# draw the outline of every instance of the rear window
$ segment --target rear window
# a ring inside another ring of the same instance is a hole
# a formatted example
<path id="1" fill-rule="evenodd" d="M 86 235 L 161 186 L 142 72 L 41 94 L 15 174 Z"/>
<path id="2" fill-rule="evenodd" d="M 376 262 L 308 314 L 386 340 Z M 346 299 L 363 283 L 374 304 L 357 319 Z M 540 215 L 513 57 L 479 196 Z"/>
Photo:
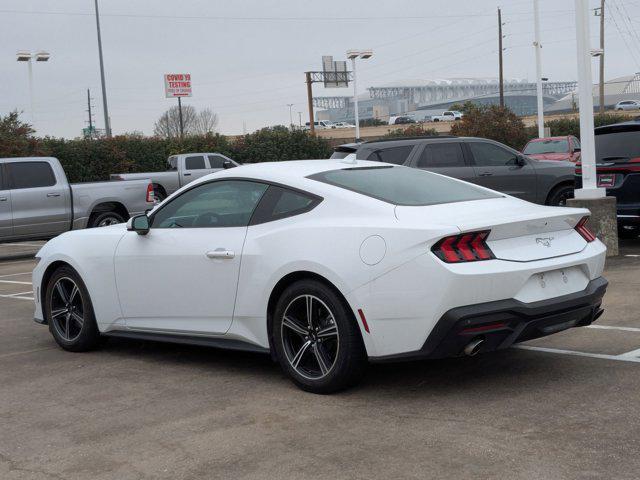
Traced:
<path id="1" fill-rule="evenodd" d="M 204 157 L 200 156 L 194 156 L 190 157 L 186 157 L 185 162 L 185 166 L 186 170 L 194 170 L 205 169 L 205 162 Z"/>
<path id="2" fill-rule="evenodd" d="M 11 189 L 17 189 L 45 187 L 56 185 L 56 180 L 53 171 L 49 163 L 38 161 L 32 162 L 11 162 L 6 164 L 9 174 Z"/>
<path id="3" fill-rule="evenodd" d="M 533 141 L 528 143 L 523 152 L 523 153 L 528 154 L 535 154 L 558 153 L 569 153 L 569 145 L 567 139 L 555 139 L 553 140 L 547 140 Z"/>
<path id="4" fill-rule="evenodd" d="M 595 136 L 596 156 L 597 162 L 603 162 L 636 158 L 640 157 L 640 131 L 628 131 L 626 132 L 604 133 Z"/>
<path id="5" fill-rule="evenodd" d="M 380 167 L 369 167 L 351 168 L 321 172 L 310 176 L 308 178 L 349 190 L 396 205 L 420 206 L 495 198 L 503 197 L 496 192 L 487 191 L 473 185 L 460 182 L 450 178 L 434 174 L 430 172 L 404 167 L 382 166 Z"/>
<path id="6" fill-rule="evenodd" d="M 409 145 L 407 146 L 401 146 L 383 149 L 372 152 L 367 158 L 368 160 L 377 161 L 399 165 L 404 164 L 415 146 Z"/>

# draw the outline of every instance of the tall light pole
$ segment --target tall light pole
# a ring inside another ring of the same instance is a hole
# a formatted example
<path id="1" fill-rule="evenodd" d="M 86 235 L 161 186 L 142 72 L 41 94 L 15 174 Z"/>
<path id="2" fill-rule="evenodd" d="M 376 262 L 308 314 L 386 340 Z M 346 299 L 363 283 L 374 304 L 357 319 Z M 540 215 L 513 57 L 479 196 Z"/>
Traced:
<path id="1" fill-rule="evenodd" d="M 372 50 L 348 50 L 346 54 L 347 58 L 352 60 L 352 75 L 354 91 L 354 101 L 355 123 L 355 140 L 357 143 L 360 139 L 359 112 L 358 103 L 358 93 L 357 89 L 356 68 L 356 59 L 368 59 L 373 55 Z"/>
<path id="2" fill-rule="evenodd" d="M 292 107 L 295 105 L 293 104 L 287 104 L 287 105 L 289 108 L 290 121 L 290 125 L 289 126 L 290 130 L 293 130 L 293 122 L 292 111 Z"/>
<path id="3" fill-rule="evenodd" d="M 590 45 L 589 24 L 589 0 L 575 0 L 576 32 L 577 49 L 578 83 L 580 127 L 582 175 L 582 188 L 575 191 L 575 197 L 584 199 L 591 198 L 600 198 L 606 195 L 606 190 L 597 187 L 596 176 L 595 146 L 594 127 L 593 90 Z"/>
<path id="4" fill-rule="evenodd" d="M 537 112 L 538 134 L 539 138 L 544 138 L 544 112 L 542 79 L 541 52 L 542 46 L 540 42 L 540 30 L 539 7 L 539 0 L 534 0 L 534 22 L 535 38 L 534 42 L 536 65 L 536 78 L 537 106 Z"/>
<path id="5" fill-rule="evenodd" d="M 34 59 L 38 62 L 47 62 L 50 57 L 49 53 L 42 51 L 33 54 L 27 51 L 19 51 L 16 56 L 17 62 L 27 62 L 28 68 L 28 80 L 30 103 L 30 113 L 32 126 L 35 130 L 34 90 L 33 81 L 32 60 Z"/>
<path id="6" fill-rule="evenodd" d="M 102 93 L 103 101 L 103 108 L 105 127 L 105 132 L 107 137 L 110 138 L 112 133 L 111 131 L 110 118 L 108 113 L 108 109 L 106 91 L 103 57 L 102 48 L 99 15 L 98 0 L 94 0 L 95 6 L 96 19 L 97 33 L 99 56 L 99 60 L 101 80 Z"/>

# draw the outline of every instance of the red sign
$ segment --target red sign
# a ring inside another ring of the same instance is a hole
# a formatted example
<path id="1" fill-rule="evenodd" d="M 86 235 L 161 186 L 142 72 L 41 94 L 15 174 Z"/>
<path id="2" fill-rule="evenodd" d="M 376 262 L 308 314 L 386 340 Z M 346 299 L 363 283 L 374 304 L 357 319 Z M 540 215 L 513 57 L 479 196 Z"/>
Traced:
<path id="1" fill-rule="evenodd" d="M 185 97 L 192 97 L 191 75 L 187 73 L 185 74 L 164 74 L 165 90 L 165 94 L 166 98 Z"/>

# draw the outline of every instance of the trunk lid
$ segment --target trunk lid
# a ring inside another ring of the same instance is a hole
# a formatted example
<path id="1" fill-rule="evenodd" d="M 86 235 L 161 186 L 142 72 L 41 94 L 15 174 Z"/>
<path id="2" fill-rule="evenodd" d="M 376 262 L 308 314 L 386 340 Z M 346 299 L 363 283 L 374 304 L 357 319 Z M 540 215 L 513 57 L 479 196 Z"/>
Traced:
<path id="1" fill-rule="evenodd" d="M 420 207 L 396 206 L 396 216 L 400 222 L 418 225 L 445 225 L 458 228 L 461 232 L 491 230 L 487 243 L 497 259 L 523 262 L 539 260 L 577 253 L 584 249 L 587 243 L 574 228 L 580 219 L 590 213 L 585 209 L 540 206 L 509 197 Z"/>

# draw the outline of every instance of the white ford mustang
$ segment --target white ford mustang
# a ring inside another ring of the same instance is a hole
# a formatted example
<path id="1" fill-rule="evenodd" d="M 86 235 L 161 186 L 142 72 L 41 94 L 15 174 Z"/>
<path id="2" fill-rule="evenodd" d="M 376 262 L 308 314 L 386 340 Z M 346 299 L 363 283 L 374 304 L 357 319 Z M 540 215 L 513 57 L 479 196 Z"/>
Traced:
<path id="1" fill-rule="evenodd" d="M 602 275 L 606 249 L 585 226 L 589 210 L 540 206 L 444 176 L 404 167 L 364 161 L 315 160 L 254 164 L 211 174 L 177 191 L 148 214 L 132 218 L 126 225 L 68 232 L 48 242 L 37 255 L 39 261 L 33 273 L 37 322 L 47 324 L 57 343 L 66 350 L 81 351 L 96 347 L 102 335 L 182 342 L 271 353 L 295 384 L 312 392 L 330 392 L 352 385 L 363 375 L 367 362 L 416 358 L 437 358 L 490 351 L 569 328 L 590 324 L 602 313 L 601 303 L 607 284 Z"/>

